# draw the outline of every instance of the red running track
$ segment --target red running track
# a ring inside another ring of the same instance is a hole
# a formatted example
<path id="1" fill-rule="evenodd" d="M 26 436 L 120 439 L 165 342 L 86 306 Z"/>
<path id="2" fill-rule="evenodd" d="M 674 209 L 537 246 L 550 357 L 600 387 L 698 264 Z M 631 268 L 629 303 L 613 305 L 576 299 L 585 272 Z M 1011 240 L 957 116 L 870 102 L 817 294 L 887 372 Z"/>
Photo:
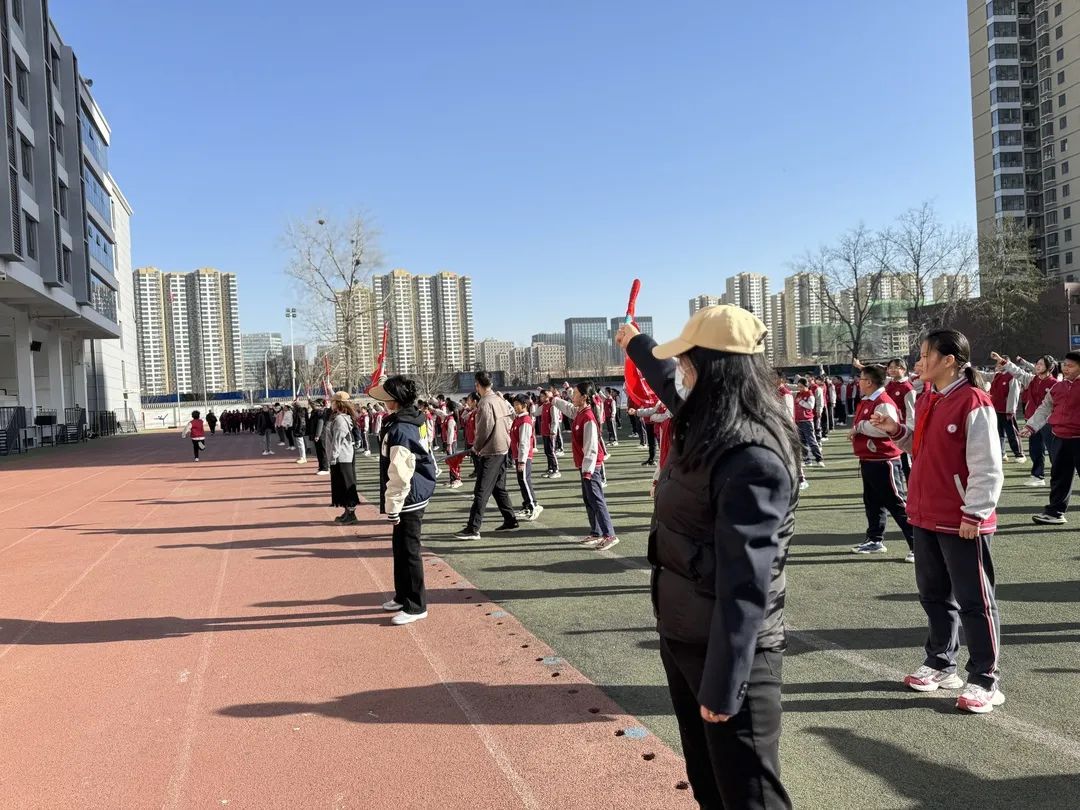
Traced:
<path id="1" fill-rule="evenodd" d="M 685 778 L 681 759 L 652 736 L 634 740 L 615 731 L 640 725 L 567 663 L 537 661 L 555 654 L 435 556 L 426 560 L 431 609 L 428 620 L 395 628 L 378 606 L 390 596 L 391 564 L 387 527 L 371 507 L 360 508 L 361 525 L 344 529 L 331 522 L 328 481 L 286 452 L 262 458 L 255 436 L 213 436 L 202 463 L 191 463 L 189 443 L 172 432 L 46 449 L 0 464 L 0 807 L 263 808 L 686 808 L 694 805 L 688 791 L 674 787 Z"/>

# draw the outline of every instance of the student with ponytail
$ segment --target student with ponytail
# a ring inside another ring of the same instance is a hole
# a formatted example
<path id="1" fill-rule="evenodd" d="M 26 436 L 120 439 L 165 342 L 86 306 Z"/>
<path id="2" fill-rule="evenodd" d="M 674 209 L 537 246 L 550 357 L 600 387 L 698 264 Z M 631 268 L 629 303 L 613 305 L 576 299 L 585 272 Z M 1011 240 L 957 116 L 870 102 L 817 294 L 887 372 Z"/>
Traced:
<path id="1" fill-rule="evenodd" d="M 605 550 L 619 543 L 610 517 L 600 477 L 600 471 L 605 460 L 607 453 L 600 434 L 603 411 L 597 403 L 597 390 L 591 381 L 579 382 L 572 390 L 573 404 L 563 399 L 553 399 L 553 405 L 558 412 L 572 419 L 572 450 L 575 467 L 580 469 L 582 481 L 582 493 L 590 525 L 590 534 L 583 538 L 581 542 L 598 550 Z"/>
<path id="2" fill-rule="evenodd" d="M 918 401 L 914 430 L 881 412 L 874 412 L 870 421 L 913 457 L 907 502 L 908 520 L 914 530 L 915 573 L 919 597 L 929 623 L 924 664 L 903 680 L 913 691 L 965 688 L 955 704 L 959 710 L 986 714 L 1006 700 L 999 686 L 1000 620 L 994 591 L 995 577 L 990 544 L 997 527 L 995 509 L 1004 483 L 995 409 L 990 396 L 977 385 L 967 338 L 956 330 L 944 329 L 929 333 L 922 343 L 920 360 L 921 380 L 933 388 Z M 961 624 L 969 654 L 967 684 L 955 673 Z"/>

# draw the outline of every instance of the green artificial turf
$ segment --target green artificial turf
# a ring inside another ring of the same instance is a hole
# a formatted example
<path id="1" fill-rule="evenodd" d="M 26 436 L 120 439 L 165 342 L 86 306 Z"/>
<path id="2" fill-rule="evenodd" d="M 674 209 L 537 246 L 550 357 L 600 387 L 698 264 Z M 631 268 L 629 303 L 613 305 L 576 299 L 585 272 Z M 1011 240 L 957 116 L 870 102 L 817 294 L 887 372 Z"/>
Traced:
<path id="1" fill-rule="evenodd" d="M 783 777 L 797 808 L 1077 808 L 1080 800 L 1080 511 L 1066 527 L 1035 527 L 1029 517 L 1044 505 L 1048 489 L 1024 489 L 1029 465 L 1007 464 L 994 556 L 1002 621 L 1002 684 L 1008 702 L 990 716 L 963 715 L 954 710 L 955 693 L 918 694 L 904 689 L 896 678 L 922 664 L 925 622 L 915 594 L 913 566 L 902 561 L 907 547 L 890 522 L 886 554 L 865 556 L 849 552 L 865 532 L 857 467 L 841 431 L 825 444 L 826 468 L 807 471 L 812 485 L 801 499 L 788 567 L 787 620 L 791 629 L 784 674 Z M 587 532 L 578 476 L 565 455 L 562 480 L 542 480 L 543 458 L 537 458 L 536 491 L 546 510 L 538 521 L 506 535 L 492 532 L 500 517 L 490 503 L 481 542 L 459 542 L 449 536 L 465 524 L 472 482 L 455 491 L 440 487 L 425 520 L 425 544 L 607 692 L 665 742 L 677 749 L 679 743 L 658 655 L 648 590 L 646 543 L 652 503 L 647 494 L 652 469 L 639 466 L 645 455 L 633 440 L 623 440 L 609 463 L 608 501 L 621 542 L 610 552 L 596 553 L 569 542 Z M 376 492 L 377 462 L 374 456 L 357 462 L 360 487 L 366 493 Z M 521 502 L 514 481 L 510 484 L 515 506 Z"/>

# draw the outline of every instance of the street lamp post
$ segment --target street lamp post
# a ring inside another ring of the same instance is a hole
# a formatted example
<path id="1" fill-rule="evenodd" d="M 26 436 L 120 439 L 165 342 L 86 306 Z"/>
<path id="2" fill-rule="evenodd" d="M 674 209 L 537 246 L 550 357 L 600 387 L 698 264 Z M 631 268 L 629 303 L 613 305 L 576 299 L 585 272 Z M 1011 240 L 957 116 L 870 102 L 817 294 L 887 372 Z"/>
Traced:
<path id="1" fill-rule="evenodd" d="M 268 364 L 268 355 L 271 350 L 272 349 L 268 348 L 264 351 L 264 398 L 269 401 Z"/>
<path id="2" fill-rule="evenodd" d="M 289 322 L 290 346 L 290 376 L 293 401 L 296 399 L 296 394 L 295 371 L 296 367 L 295 358 L 295 347 L 293 329 L 293 324 L 297 316 L 297 310 L 294 308 L 287 308 L 285 315 Z"/>

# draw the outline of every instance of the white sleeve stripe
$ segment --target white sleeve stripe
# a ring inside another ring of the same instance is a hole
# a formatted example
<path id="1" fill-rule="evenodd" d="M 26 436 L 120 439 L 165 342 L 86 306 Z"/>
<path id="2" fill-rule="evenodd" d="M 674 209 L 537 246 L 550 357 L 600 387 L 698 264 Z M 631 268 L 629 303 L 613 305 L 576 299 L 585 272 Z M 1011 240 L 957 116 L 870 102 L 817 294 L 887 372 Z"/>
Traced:
<path id="1" fill-rule="evenodd" d="M 968 477 L 964 495 L 963 513 L 981 520 L 987 519 L 994 510 L 999 499 L 1003 483 L 1003 475 L 999 441 L 996 424 L 996 415 L 992 406 L 987 405 L 975 409 L 968 415 L 966 453 Z"/>

